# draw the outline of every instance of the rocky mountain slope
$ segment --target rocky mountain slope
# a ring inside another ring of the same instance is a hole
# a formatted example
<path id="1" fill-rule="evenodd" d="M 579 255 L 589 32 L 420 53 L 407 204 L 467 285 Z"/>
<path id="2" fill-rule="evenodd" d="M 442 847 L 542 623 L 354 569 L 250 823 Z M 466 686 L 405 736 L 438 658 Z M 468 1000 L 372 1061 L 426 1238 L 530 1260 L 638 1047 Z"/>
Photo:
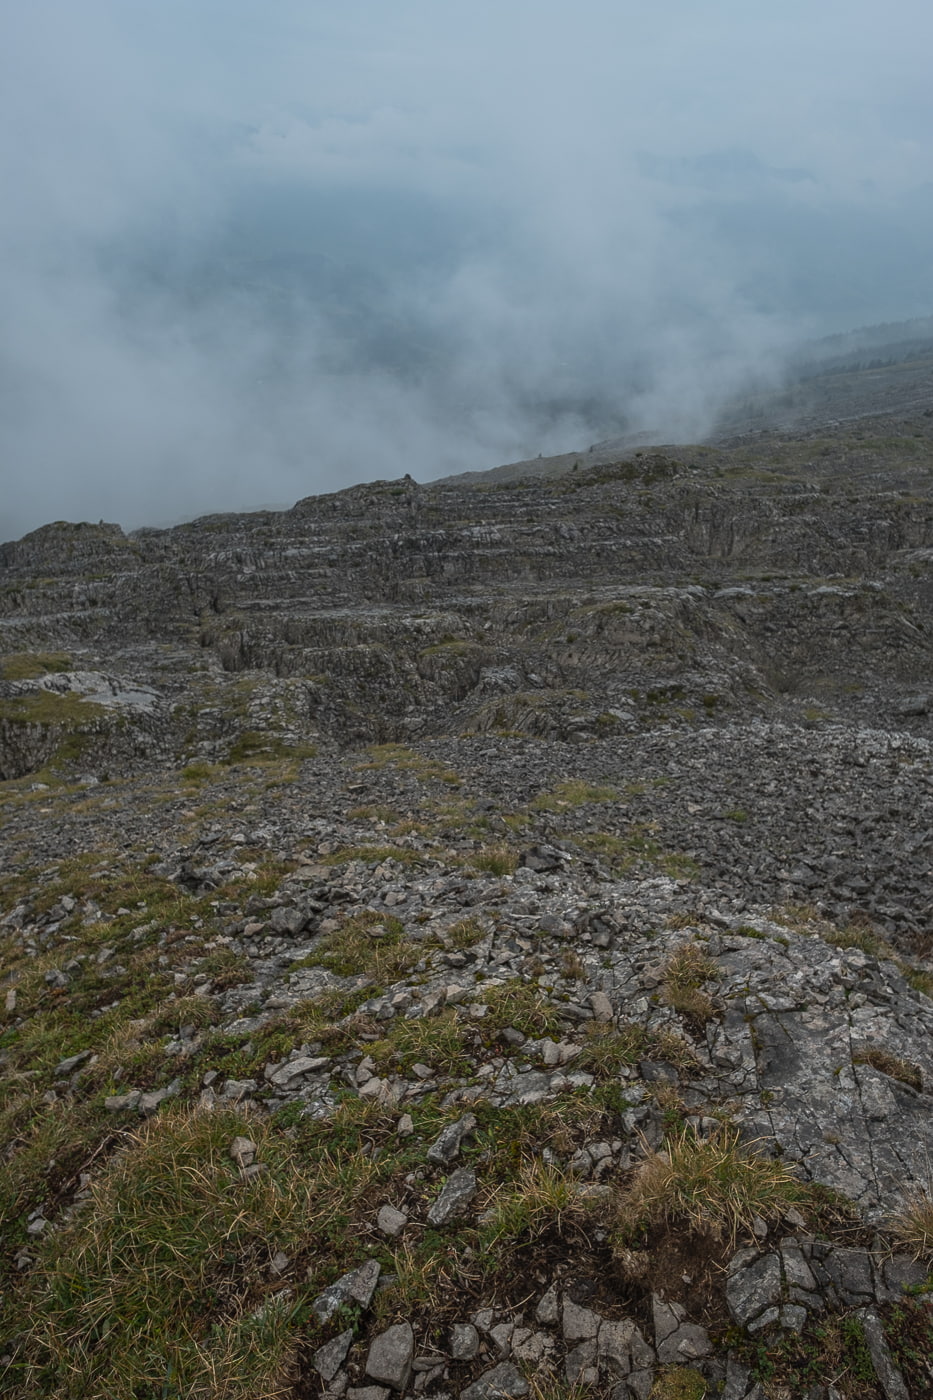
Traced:
<path id="1" fill-rule="evenodd" d="M 64 1396 L 540 1396 L 908 1397 L 933 1395 L 930 1312 L 933 854 L 933 398 L 929 408 L 795 433 L 757 433 L 699 447 L 582 453 L 519 479 L 372 483 L 275 513 L 216 515 L 163 531 L 56 523 L 0 548 L 0 932 L 3 950 L 3 1358 L 9 1394 Z"/>

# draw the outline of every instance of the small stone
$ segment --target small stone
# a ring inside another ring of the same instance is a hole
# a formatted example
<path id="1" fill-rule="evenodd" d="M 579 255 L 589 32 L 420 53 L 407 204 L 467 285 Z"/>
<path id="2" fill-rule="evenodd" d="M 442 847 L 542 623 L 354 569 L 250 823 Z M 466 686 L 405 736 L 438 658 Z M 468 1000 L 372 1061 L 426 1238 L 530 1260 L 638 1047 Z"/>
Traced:
<path id="1" fill-rule="evenodd" d="M 488 1335 L 500 1357 L 505 1358 L 511 1354 L 511 1340 L 515 1329 L 513 1322 L 499 1324 L 489 1329 Z"/>
<path id="2" fill-rule="evenodd" d="M 412 1328 L 408 1322 L 396 1324 L 377 1336 L 370 1346 L 365 1369 L 367 1375 L 399 1391 L 406 1389 L 411 1372 L 414 1353 L 414 1336 Z"/>
<path id="3" fill-rule="evenodd" d="M 256 1144 L 244 1136 L 236 1136 L 230 1144 L 229 1155 L 234 1162 L 241 1168 L 249 1167 L 254 1162 L 256 1154 Z"/>
<path id="4" fill-rule="evenodd" d="M 822 1262 L 822 1266 L 843 1302 L 850 1304 L 863 1302 L 874 1297 L 875 1288 L 870 1255 L 867 1250 L 858 1248 L 836 1248 L 829 1251 Z"/>
<path id="5" fill-rule="evenodd" d="M 754 1319 L 748 1323 L 746 1329 L 749 1334 L 753 1334 L 766 1328 L 772 1324 L 779 1321 L 780 1315 L 780 1309 L 776 1306 L 771 1306 Z"/>
<path id="6" fill-rule="evenodd" d="M 409 1222 L 406 1214 L 387 1203 L 381 1207 L 377 1216 L 377 1226 L 381 1233 L 391 1238 L 397 1237 Z"/>
<path id="7" fill-rule="evenodd" d="M 141 1094 L 137 1104 L 137 1110 L 140 1115 L 148 1117 L 154 1114 L 165 1100 L 177 1095 L 181 1087 L 180 1080 L 176 1080 L 164 1088 L 148 1093 Z"/>
<path id="8" fill-rule="evenodd" d="M 731 1351 L 727 1357 L 725 1382 L 721 1400 L 744 1400 L 751 1383 L 751 1370 L 736 1359 Z"/>
<path id="9" fill-rule="evenodd" d="M 327 1057 L 315 1057 L 303 1056 L 294 1060 L 288 1061 L 266 1076 L 274 1086 L 286 1089 L 292 1085 L 294 1081 L 306 1075 L 327 1067 L 331 1060 Z"/>
<path id="10" fill-rule="evenodd" d="M 477 1355 L 479 1348 L 479 1335 L 475 1327 L 469 1323 L 455 1324 L 451 1327 L 450 1339 L 450 1353 L 453 1360 L 458 1361 L 470 1361 Z"/>
<path id="11" fill-rule="evenodd" d="M 11 988 L 6 992 L 5 1001 L 5 1009 L 7 1013 L 11 1013 L 15 1011 L 17 1003 L 17 992 L 15 988 Z"/>
<path id="12" fill-rule="evenodd" d="M 785 1304 L 780 1311 L 780 1323 L 782 1328 L 799 1333 L 807 1321 L 807 1310 L 802 1306 L 795 1304 Z"/>
<path id="13" fill-rule="evenodd" d="M 229 1102 L 241 1102 L 246 1098 L 255 1093 L 258 1088 L 258 1083 L 255 1079 L 249 1078 L 244 1080 L 226 1079 L 222 1097 Z"/>
<path id="14" fill-rule="evenodd" d="M 460 1400 L 512 1400 L 516 1400 L 528 1394 L 529 1385 L 513 1363 L 505 1361 L 481 1375 L 476 1381 L 461 1392 Z"/>
<path id="15" fill-rule="evenodd" d="M 104 1101 L 105 1110 L 112 1112 L 131 1111 L 136 1109 L 142 1096 L 140 1090 L 133 1090 L 124 1094 L 107 1097 Z"/>
<path id="16" fill-rule="evenodd" d="M 345 1360 L 353 1340 L 354 1333 L 351 1327 L 316 1350 L 312 1359 L 312 1363 L 315 1369 L 326 1383 L 331 1381 L 337 1373 Z"/>
<path id="17" fill-rule="evenodd" d="M 93 1051 L 89 1049 L 78 1053 L 61 1061 L 55 1068 L 54 1075 L 66 1075 L 76 1068 L 92 1055 Z"/>
<path id="18" fill-rule="evenodd" d="M 396 1127 L 396 1134 L 400 1137 L 406 1137 L 411 1136 L 414 1132 L 414 1124 L 413 1119 L 410 1114 L 406 1113 L 400 1117 Z"/>
<path id="19" fill-rule="evenodd" d="M 797 1288 L 809 1292 L 815 1292 L 817 1284 L 799 1246 L 793 1240 L 784 1240 L 780 1247 L 783 1262 L 785 1279 L 788 1286 Z"/>
<path id="20" fill-rule="evenodd" d="M 532 1331 L 526 1328 L 516 1328 L 512 1341 L 512 1354 L 515 1359 L 523 1364 L 538 1367 L 545 1365 L 556 1347 L 554 1338 L 544 1331 Z"/>
<path id="21" fill-rule="evenodd" d="M 883 1326 L 877 1313 L 872 1309 L 865 1309 L 856 1314 L 861 1322 L 871 1358 L 872 1364 L 886 1400 L 910 1400 L 910 1396 L 903 1378 L 893 1359 L 885 1338 Z"/>
<path id="22" fill-rule="evenodd" d="M 364 1308 L 368 1307 L 373 1297 L 381 1270 L 381 1266 L 377 1260 L 369 1259 L 345 1277 L 348 1297 Z"/>
<path id="23" fill-rule="evenodd" d="M 454 1123 L 447 1126 L 426 1152 L 427 1160 L 437 1164 L 450 1164 L 459 1154 L 463 1138 L 473 1131 L 478 1121 L 473 1114 L 467 1113 Z"/>
<path id="24" fill-rule="evenodd" d="M 613 1007 L 608 995 L 602 991 L 594 991 L 590 997 L 590 1005 L 593 1011 L 595 1021 L 601 1023 L 611 1022 L 613 1017 Z"/>
<path id="25" fill-rule="evenodd" d="M 602 1320 L 598 1314 L 591 1310 L 578 1305 L 565 1297 L 562 1312 L 562 1329 L 565 1340 L 570 1341 L 590 1340 L 596 1337 Z"/>
<path id="26" fill-rule="evenodd" d="M 364 1309 L 368 1307 L 375 1290 L 381 1267 L 377 1260 L 367 1260 L 363 1265 L 339 1278 L 319 1295 L 311 1304 L 311 1309 L 321 1324 L 328 1322 L 340 1306 L 354 1302 Z"/>
<path id="27" fill-rule="evenodd" d="M 780 1300 L 782 1283 L 780 1262 L 776 1254 L 771 1253 L 758 1257 L 751 1251 L 743 1251 L 731 1261 L 726 1286 L 726 1297 L 730 1312 L 737 1323 L 743 1327 L 766 1309 L 773 1312 L 775 1319 L 778 1313 L 772 1306 Z"/>
<path id="28" fill-rule="evenodd" d="M 675 1302 L 667 1303 L 658 1294 L 652 1294 L 652 1310 L 656 1341 L 661 1341 L 672 1335 L 686 1318 L 686 1314 L 683 1306 Z"/>
<path id="29" fill-rule="evenodd" d="M 580 1343 L 566 1355 L 564 1366 L 565 1374 L 568 1384 L 586 1386 L 595 1384 L 598 1378 L 597 1361 L 597 1344 L 595 1339 L 588 1339 Z"/>
<path id="30" fill-rule="evenodd" d="M 390 1393 L 388 1388 L 376 1385 L 350 1388 L 346 1391 L 346 1400 L 388 1400 Z"/>
<path id="31" fill-rule="evenodd" d="M 648 1370 L 654 1365 L 655 1357 L 653 1351 L 634 1322 L 629 1319 L 617 1320 L 604 1320 L 600 1327 L 598 1337 L 598 1357 L 600 1366 L 611 1374 L 620 1377 L 627 1376 L 632 1371 Z"/>
<path id="32" fill-rule="evenodd" d="M 557 1283 L 550 1286 L 539 1301 L 535 1311 L 536 1322 L 544 1326 L 552 1326 L 557 1323 L 559 1316 L 559 1293 Z"/>
<path id="33" fill-rule="evenodd" d="M 476 1195 L 477 1185 L 475 1173 L 469 1169 L 461 1168 L 454 1172 L 445 1182 L 439 1195 L 429 1210 L 427 1217 L 428 1223 L 435 1226 L 445 1224 L 463 1214 Z"/>

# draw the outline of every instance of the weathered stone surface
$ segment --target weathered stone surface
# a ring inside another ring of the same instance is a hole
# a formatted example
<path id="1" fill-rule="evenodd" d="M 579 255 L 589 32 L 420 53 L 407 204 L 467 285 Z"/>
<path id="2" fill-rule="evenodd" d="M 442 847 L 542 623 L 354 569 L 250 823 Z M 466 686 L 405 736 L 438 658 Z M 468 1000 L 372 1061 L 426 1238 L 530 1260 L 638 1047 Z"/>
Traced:
<path id="1" fill-rule="evenodd" d="M 333 1380 L 345 1360 L 353 1341 L 353 1329 L 348 1329 L 316 1350 L 313 1356 L 313 1366 L 326 1384 Z"/>
<path id="2" fill-rule="evenodd" d="M 377 1217 L 377 1226 L 381 1233 L 389 1237 L 395 1238 L 403 1231 L 408 1222 L 408 1216 L 403 1212 L 388 1204 L 384 1204 L 379 1210 Z"/>
<path id="3" fill-rule="evenodd" d="M 535 1314 L 536 1320 L 543 1325 L 552 1325 L 557 1323 L 560 1313 L 560 1299 L 559 1290 L 556 1284 L 552 1284 L 541 1297 L 536 1307 Z"/>
<path id="4" fill-rule="evenodd" d="M 736 1322 L 744 1326 L 761 1315 L 767 1309 L 772 1309 L 780 1302 L 782 1287 L 781 1266 L 777 1255 L 770 1253 L 757 1257 L 754 1251 L 744 1251 L 730 1263 L 726 1287 L 726 1298 L 731 1313 Z"/>
<path id="5" fill-rule="evenodd" d="M 471 1323 L 455 1324 L 451 1329 L 449 1346 L 452 1358 L 457 1361 L 465 1361 L 472 1360 L 478 1353 L 480 1342 L 479 1335 L 475 1327 Z"/>
<path id="6" fill-rule="evenodd" d="M 229 1150 L 229 1155 L 236 1165 L 242 1168 L 250 1167 L 256 1159 L 256 1144 L 250 1139 L 238 1134 L 232 1141 Z"/>
<path id="7" fill-rule="evenodd" d="M 601 1321 L 598 1337 L 598 1355 L 600 1368 L 608 1372 L 609 1376 L 626 1377 L 633 1371 L 647 1371 L 655 1364 L 655 1355 L 635 1323 L 629 1319 Z"/>
<path id="8" fill-rule="evenodd" d="M 879 1316 L 873 1309 L 866 1309 L 859 1313 L 876 1376 L 884 1394 L 886 1400 L 911 1400 L 902 1375 L 893 1361 Z"/>
<path id="9" fill-rule="evenodd" d="M 595 1338 L 581 1341 L 566 1353 L 564 1364 L 564 1374 L 569 1385 L 591 1386 L 595 1384 L 598 1376 L 597 1363 L 597 1344 Z"/>
<path id="10" fill-rule="evenodd" d="M 573 1302 L 570 1298 L 564 1297 L 561 1314 L 563 1337 L 570 1342 L 596 1338 L 602 1320 L 598 1314 Z"/>
<path id="11" fill-rule="evenodd" d="M 376 1381 L 381 1381 L 394 1390 L 402 1391 L 406 1388 L 411 1372 L 414 1355 L 414 1335 L 410 1324 L 406 1322 L 394 1325 L 375 1337 L 370 1346 L 365 1366 L 366 1374 Z"/>
<path id="12" fill-rule="evenodd" d="M 450 1164 L 458 1156 L 463 1138 L 471 1133 L 476 1126 L 477 1120 L 473 1114 L 465 1114 L 460 1119 L 446 1127 L 427 1151 L 427 1159 L 432 1162 L 444 1165 Z"/>
<path id="13" fill-rule="evenodd" d="M 485 1372 L 474 1382 L 461 1391 L 460 1400 L 512 1400 L 518 1400 L 529 1393 L 529 1384 L 512 1362 L 502 1362 Z"/>
<path id="14" fill-rule="evenodd" d="M 652 1309 L 655 1332 L 655 1345 L 658 1361 L 665 1365 L 680 1365 L 710 1355 L 713 1349 L 709 1336 L 705 1329 L 689 1321 L 683 1307 L 675 1302 L 665 1302 L 655 1294 L 652 1299 Z"/>
<path id="15" fill-rule="evenodd" d="M 342 1276 L 327 1288 L 312 1302 L 311 1307 L 319 1322 L 326 1323 L 332 1318 L 340 1306 L 354 1303 L 365 1309 L 369 1306 L 378 1281 L 381 1265 L 375 1260 L 368 1260 L 356 1269 Z"/>
<path id="16" fill-rule="evenodd" d="M 461 1168 L 454 1172 L 445 1182 L 440 1193 L 428 1212 L 427 1217 L 428 1223 L 435 1226 L 440 1226 L 460 1217 L 465 1213 L 476 1194 L 477 1186 L 476 1175 L 472 1170 Z"/>

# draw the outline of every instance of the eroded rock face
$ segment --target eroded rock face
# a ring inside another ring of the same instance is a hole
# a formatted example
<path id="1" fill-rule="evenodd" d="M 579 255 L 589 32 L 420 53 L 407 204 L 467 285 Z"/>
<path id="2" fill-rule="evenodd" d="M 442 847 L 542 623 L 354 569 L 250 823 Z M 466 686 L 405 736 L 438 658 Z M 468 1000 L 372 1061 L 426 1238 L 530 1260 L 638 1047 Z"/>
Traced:
<path id="1" fill-rule="evenodd" d="M 242 762 L 364 743 L 476 734 L 499 756 L 501 735 L 575 745 L 592 773 L 670 783 L 679 800 L 634 801 L 669 846 L 689 851 L 716 880 L 738 891 L 750 875 L 772 899 L 825 904 L 833 918 L 862 910 L 887 928 L 916 936 L 929 920 L 933 840 L 929 785 L 916 778 L 931 731 L 933 517 L 927 460 L 868 427 L 852 444 L 841 427 L 825 434 L 810 460 L 779 434 L 728 447 L 650 453 L 553 478 L 511 482 L 377 483 L 299 502 L 291 511 L 212 516 L 164 531 L 54 524 L 0 549 L 0 618 L 4 651 L 35 667 L 27 679 L 0 679 L 0 775 L 7 780 L 41 770 L 97 777 L 171 764 Z M 57 674 L 43 674 L 43 655 L 58 655 Z M 918 818 L 905 839 L 901 814 L 907 809 Z M 930 420 L 918 418 L 914 433 L 930 437 Z"/>
<path id="2" fill-rule="evenodd" d="M 235 676 L 302 682 L 290 688 L 271 687 L 290 713 L 275 728 L 330 734 L 339 739 L 398 737 L 414 728 L 443 729 L 453 716 L 482 730 L 505 727 L 550 737 L 585 736 L 598 723 L 621 732 L 649 706 L 741 711 L 773 695 L 801 691 L 834 710 L 853 686 L 876 701 L 868 677 L 895 695 L 904 719 L 922 721 L 930 658 L 925 577 L 933 541 L 926 471 L 916 458 L 863 454 L 860 460 L 819 457 L 789 474 L 776 467 L 781 439 L 730 449 L 686 449 L 679 459 L 655 453 L 554 478 L 477 485 L 378 483 L 300 502 L 290 511 L 208 517 L 167 531 L 141 530 L 128 537 L 117 526 L 49 526 L 0 549 L 5 646 L 12 652 L 72 648 L 90 670 L 99 658 L 119 655 L 128 687 L 163 683 L 170 697 Z"/>

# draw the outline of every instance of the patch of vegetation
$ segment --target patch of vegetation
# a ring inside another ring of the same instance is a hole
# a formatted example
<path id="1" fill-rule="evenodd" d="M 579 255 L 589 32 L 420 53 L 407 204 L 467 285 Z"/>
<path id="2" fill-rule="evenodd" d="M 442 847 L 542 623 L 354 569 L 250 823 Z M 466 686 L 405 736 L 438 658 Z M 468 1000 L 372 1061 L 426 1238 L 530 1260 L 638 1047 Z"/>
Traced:
<path id="1" fill-rule="evenodd" d="M 891 1223 L 892 1231 L 900 1243 L 914 1253 L 915 1258 L 933 1258 L 933 1200 L 929 1192 L 921 1189 L 913 1193 Z"/>
<path id="2" fill-rule="evenodd" d="M 779 1219 L 787 1210 L 805 1199 L 806 1189 L 781 1161 L 760 1155 L 741 1144 L 737 1130 L 726 1125 L 707 1139 L 698 1138 L 688 1126 L 667 1139 L 663 1149 L 650 1153 L 637 1169 L 617 1201 L 616 1234 L 621 1245 L 627 1245 L 649 1228 L 666 1222 L 734 1241 L 740 1231 L 750 1231 L 756 1216 L 768 1221 Z"/>
<path id="3" fill-rule="evenodd" d="M 350 809 L 347 814 L 350 820 L 363 820 L 390 825 L 397 823 L 402 820 L 400 813 L 390 806 L 383 804 L 367 804 Z"/>
<path id="4" fill-rule="evenodd" d="M 65 672 L 72 666 L 69 654 L 63 652 L 12 653 L 0 658 L 0 679 L 11 681 L 34 679 L 47 674 Z"/>
<path id="5" fill-rule="evenodd" d="M 902 1058 L 879 1046 L 866 1046 L 852 1055 L 853 1065 L 868 1065 L 920 1092 L 923 1086 L 922 1073 L 919 1066 Z"/>
<path id="6" fill-rule="evenodd" d="M 518 867 L 519 853 L 505 844 L 485 846 L 468 857 L 469 864 L 478 870 L 498 876 L 511 875 Z"/>
<path id="7" fill-rule="evenodd" d="M 404 925 L 395 917 L 365 910 L 348 920 L 338 929 L 323 938 L 312 955 L 314 965 L 323 967 L 340 976 L 366 975 L 374 981 L 384 983 L 396 980 L 415 965 L 421 956 L 420 949 L 406 941 Z"/>
<path id="8" fill-rule="evenodd" d="M 368 761 L 357 765 L 358 771 L 377 770 L 391 766 L 399 771 L 414 774 L 420 781 L 437 780 L 449 786 L 459 786 L 461 782 L 459 775 L 438 762 L 416 752 L 407 746 L 395 743 L 371 746 L 366 750 L 370 756 Z"/>
<path id="9" fill-rule="evenodd" d="M 442 1075 L 467 1075 L 473 1066 L 469 1052 L 474 1033 L 451 1011 L 445 1011 L 438 1017 L 410 1019 L 398 1018 L 390 1023 L 383 1039 L 369 1045 L 368 1052 L 379 1066 L 407 1073 L 417 1063 L 424 1064 Z"/>
<path id="10" fill-rule="evenodd" d="M 495 1251 L 505 1241 L 527 1240 L 541 1234 L 545 1227 L 560 1229 L 570 1216 L 580 1220 L 593 1211 L 594 1203 L 581 1194 L 579 1185 L 571 1173 L 557 1166 L 543 1162 L 537 1157 L 522 1162 L 516 1177 L 500 1186 L 486 1210 L 481 1235 L 481 1247 L 484 1252 Z"/>
<path id="11" fill-rule="evenodd" d="M 294 745 L 286 743 L 277 736 L 251 730 L 242 732 L 231 747 L 224 762 L 228 765 L 275 762 L 285 759 L 301 761 L 315 757 L 318 749 L 313 745 Z"/>
<path id="12" fill-rule="evenodd" d="M 888 1306 L 882 1311 L 886 1337 L 896 1364 L 904 1377 L 909 1395 L 922 1395 L 930 1381 L 930 1358 L 933 1353 L 933 1314 L 926 1298 L 902 1300 Z"/>
<path id="13" fill-rule="evenodd" d="M 551 791 L 539 794 L 530 805 L 531 810 L 539 812 L 551 812 L 558 813 L 588 804 L 609 802 L 617 799 L 619 795 L 616 788 L 609 786 L 596 786 L 579 779 L 560 781 Z"/>
<path id="14" fill-rule="evenodd" d="M 59 727 L 65 729 L 73 729 L 90 723 L 105 716 L 107 712 L 104 706 L 86 700 L 74 692 L 59 693 L 49 690 L 40 690 L 26 694 L 0 699 L 0 718 L 12 723 Z"/>
<path id="15" fill-rule="evenodd" d="M 717 966 L 696 943 L 685 943 L 672 954 L 663 971 L 663 1001 L 695 1028 L 700 1028 L 713 1018 L 714 1012 L 713 1001 L 703 989 L 703 984 L 717 976 Z"/>
<path id="16" fill-rule="evenodd" d="M 701 1373 L 692 1367 L 671 1367 L 662 1369 L 655 1382 L 650 1393 L 649 1400 L 703 1400 L 708 1393 L 707 1382 Z"/>
<path id="17" fill-rule="evenodd" d="M 212 780 L 222 771 L 220 766 L 204 761 L 195 761 L 186 765 L 181 771 L 181 776 L 186 783 L 194 785 L 204 783 Z"/>
<path id="18" fill-rule="evenodd" d="M 620 1068 L 633 1065 L 644 1059 L 664 1060 L 684 1070 L 695 1067 L 695 1059 L 686 1042 L 671 1032 L 653 1032 L 636 1023 L 621 1025 L 618 1029 L 591 1021 L 586 1027 L 584 1042 L 580 1052 L 573 1060 L 573 1068 L 593 1074 L 599 1079 L 618 1076 Z"/>
<path id="19" fill-rule="evenodd" d="M 659 871 L 673 879 L 688 880 L 695 878 L 699 871 L 696 861 L 690 856 L 666 850 L 655 838 L 656 823 L 631 823 L 624 835 L 602 831 L 573 833 L 573 840 L 582 848 L 604 858 L 615 878 L 624 878 L 642 869 Z"/>
<path id="20" fill-rule="evenodd" d="M 474 946 L 486 937 L 486 932 L 478 919 L 469 917 L 456 922 L 447 929 L 444 936 L 444 946 L 454 950 L 463 950 Z"/>
<path id="21" fill-rule="evenodd" d="M 221 1107 L 213 1113 L 165 1112 L 135 1135 L 92 1181 L 89 1206 L 41 1246 L 21 1299 L 22 1335 L 12 1372 L 26 1393 L 76 1397 L 105 1393 L 117 1400 L 135 1400 L 140 1394 L 245 1397 L 272 1391 L 288 1360 L 292 1326 L 300 1300 L 283 1293 L 268 1266 L 274 1251 L 299 1248 L 314 1225 L 346 1210 L 373 1174 L 373 1164 L 360 1155 L 308 1162 L 289 1139 L 264 1122 Z M 265 1171 L 247 1181 L 241 1180 L 228 1149 L 238 1134 L 252 1139 Z"/>
<path id="22" fill-rule="evenodd" d="M 857 1315 L 830 1314 L 820 1319 L 809 1322 L 800 1335 L 792 1333 L 771 1334 L 754 1341 L 743 1338 L 736 1347 L 738 1355 L 768 1392 L 797 1396 L 809 1394 L 811 1387 L 832 1385 L 842 1400 L 881 1400 L 882 1392 L 879 1388 L 862 1324 Z"/>
<path id="23" fill-rule="evenodd" d="M 537 1038 L 559 1032 L 561 1028 L 559 1008 L 545 998 L 536 986 L 526 983 L 512 981 L 480 993 L 479 998 L 488 1008 L 486 1015 L 476 1023 L 484 1043 L 490 1044 L 502 1030 L 512 1027 L 528 1037 Z"/>

